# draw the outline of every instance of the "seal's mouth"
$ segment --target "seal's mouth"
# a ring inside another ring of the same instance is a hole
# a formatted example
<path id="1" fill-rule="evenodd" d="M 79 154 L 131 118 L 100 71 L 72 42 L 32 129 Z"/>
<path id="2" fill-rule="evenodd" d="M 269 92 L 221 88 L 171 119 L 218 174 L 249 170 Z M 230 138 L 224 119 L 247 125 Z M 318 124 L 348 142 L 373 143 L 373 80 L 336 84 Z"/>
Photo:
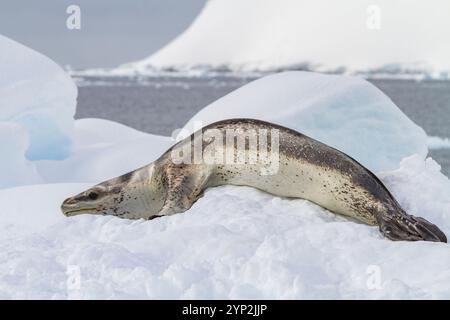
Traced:
<path id="1" fill-rule="evenodd" d="M 97 208 L 93 206 L 85 206 L 84 204 L 77 201 L 72 198 L 68 198 L 62 203 L 61 208 L 62 213 L 67 217 L 81 214 L 86 213 L 95 213 Z"/>
<path id="2" fill-rule="evenodd" d="M 91 213 L 92 213 L 97 210 L 95 209 L 97 208 L 88 208 L 70 209 L 66 209 L 63 205 L 62 208 L 61 208 L 64 215 L 68 217 L 71 216 L 77 215 L 90 212 Z"/>

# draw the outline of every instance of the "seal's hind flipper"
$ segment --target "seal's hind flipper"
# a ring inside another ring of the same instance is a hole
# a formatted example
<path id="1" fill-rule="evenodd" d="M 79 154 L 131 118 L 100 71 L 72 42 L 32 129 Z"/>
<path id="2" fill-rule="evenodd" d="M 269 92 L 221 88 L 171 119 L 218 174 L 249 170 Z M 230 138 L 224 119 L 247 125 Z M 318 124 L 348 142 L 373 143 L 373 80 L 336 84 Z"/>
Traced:
<path id="1" fill-rule="evenodd" d="M 433 240 L 425 239 L 427 241 L 438 241 L 447 243 L 447 238 L 443 231 L 440 230 L 437 226 L 433 224 L 421 217 L 417 217 L 411 216 L 419 222 L 415 225 L 421 233 L 421 234 L 426 235 L 431 239 L 433 238 L 437 240 Z"/>
<path id="2" fill-rule="evenodd" d="M 438 227 L 423 218 L 405 214 L 387 215 L 381 215 L 378 220 L 381 232 L 390 240 L 399 241 L 403 240 L 408 241 L 420 241 L 447 242 L 447 237 Z"/>

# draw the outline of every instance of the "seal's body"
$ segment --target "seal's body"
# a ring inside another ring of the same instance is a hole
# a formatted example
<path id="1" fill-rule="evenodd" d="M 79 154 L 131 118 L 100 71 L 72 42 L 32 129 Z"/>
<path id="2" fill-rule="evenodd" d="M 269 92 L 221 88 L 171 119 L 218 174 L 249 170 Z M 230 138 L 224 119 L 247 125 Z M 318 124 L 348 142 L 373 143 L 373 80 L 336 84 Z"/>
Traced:
<path id="1" fill-rule="evenodd" d="M 263 121 L 248 119 L 230 119 L 211 124 L 176 144 L 153 163 L 117 178 L 106 181 L 74 197 L 68 199 L 63 203 L 62 210 L 68 216 L 84 213 L 113 215 L 130 219 L 142 218 L 146 219 L 183 212 L 191 207 L 194 202 L 200 197 L 205 189 L 227 184 L 250 186 L 281 197 L 307 199 L 333 212 L 347 216 L 370 225 L 378 225 L 385 236 L 393 240 L 413 240 L 446 241 L 445 235 L 434 225 L 423 219 L 406 214 L 402 208 L 383 184 L 374 174 L 346 154 L 293 130 Z"/>

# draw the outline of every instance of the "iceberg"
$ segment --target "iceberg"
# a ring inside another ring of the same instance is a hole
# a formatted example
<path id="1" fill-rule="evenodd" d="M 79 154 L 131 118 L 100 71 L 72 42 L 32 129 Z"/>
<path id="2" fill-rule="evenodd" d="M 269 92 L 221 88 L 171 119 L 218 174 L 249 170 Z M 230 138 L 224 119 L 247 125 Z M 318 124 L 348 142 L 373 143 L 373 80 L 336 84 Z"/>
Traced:
<path id="1" fill-rule="evenodd" d="M 348 0 L 344 6 L 335 1 L 321 0 L 314 1 L 300 0 L 215 0 L 206 2 L 204 8 L 188 28 L 165 46 L 155 53 L 139 61 L 126 64 L 114 70 L 113 74 L 153 74 L 156 70 L 195 71 L 195 75 L 205 70 L 233 71 L 238 72 L 261 71 L 265 72 L 292 69 L 296 69 L 334 73 L 359 73 L 373 77 L 379 74 L 383 77 L 394 77 L 399 74 L 410 78 L 427 77 L 448 78 L 450 67 L 449 19 L 450 3 L 445 0 L 436 0 L 431 7 L 423 2 L 374 0 L 370 1 Z"/>
<path id="2" fill-rule="evenodd" d="M 173 138 L 144 133 L 115 122 L 101 119 L 81 119 L 75 121 L 74 128 L 72 153 L 66 159 L 58 161 L 52 160 L 34 161 L 37 171 L 44 181 L 51 183 L 83 183 L 87 182 L 96 183 L 125 173 L 147 164 L 156 159 L 174 143 Z"/>
<path id="3" fill-rule="evenodd" d="M 16 123 L 4 123 L 0 122 L 0 143 L 1 157 L 0 166 L 0 189 L 3 188 L 17 185 L 37 183 L 42 181 L 33 163 L 28 160 L 24 157 L 29 144 L 28 135 L 25 129 Z"/>
<path id="4" fill-rule="evenodd" d="M 74 121 L 76 106 L 77 88 L 70 76 L 51 60 L 45 56 L 12 40 L 0 35 L 0 150 L 2 155 L 0 173 L 0 188 L 39 183 L 72 182 L 97 182 L 136 168 L 145 164 L 168 148 L 173 141 L 169 138 L 146 134 L 113 122 L 97 119 L 86 119 Z M 149 146 L 130 159 L 128 152 L 134 152 L 141 145 Z"/>
<path id="5" fill-rule="evenodd" d="M 403 158 L 417 154 L 424 159 L 427 154 L 427 137 L 423 129 L 414 123 L 383 93 L 373 85 L 361 78 L 339 75 L 326 75 L 317 73 L 297 71 L 279 73 L 261 78 L 238 89 L 205 107 L 190 119 L 182 131 L 184 134 L 192 132 L 194 128 L 228 118 L 253 118 L 273 122 L 291 128 L 336 148 L 346 153 L 374 172 L 396 169 Z"/>
<path id="6" fill-rule="evenodd" d="M 12 40 L 0 35 L 0 126 L 6 125 L 11 128 L 9 124 L 13 123 L 24 129 L 27 135 L 28 145 L 25 151 L 26 159 L 30 160 L 51 159 L 62 159 L 68 156 L 71 146 L 71 136 L 73 128 L 73 118 L 76 107 L 77 87 L 66 72 L 50 59 L 43 55 Z M 15 144 L 11 143 L 6 150 L 6 145 L 2 145 L 2 157 L 8 157 L 12 154 L 17 154 L 17 150 L 10 149 L 15 148 Z"/>

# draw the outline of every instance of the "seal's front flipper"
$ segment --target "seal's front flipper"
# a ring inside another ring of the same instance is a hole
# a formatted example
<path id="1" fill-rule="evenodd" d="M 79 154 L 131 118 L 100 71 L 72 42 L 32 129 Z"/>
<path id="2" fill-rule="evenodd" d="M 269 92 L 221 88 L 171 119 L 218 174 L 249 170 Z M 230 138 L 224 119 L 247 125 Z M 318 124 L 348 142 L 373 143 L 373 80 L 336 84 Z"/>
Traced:
<path id="1" fill-rule="evenodd" d="M 205 185 L 208 179 L 208 175 L 194 172 L 187 174 L 179 174 L 182 172 L 173 173 L 169 174 L 167 184 L 168 184 L 166 200 L 161 210 L 158 214 L 159 216 L 166 215 L 170 215 L 183 212 L 189 209 L 201 196 Z"/>
<path id="2" fill-rule="evenodd" d="M 446 235 L 436 226 L 423 218 L 405 214 L 391 215 L 379 215 L 378 220 L 380 230 L 388 239 L 396 241 L 422 241 L 447 242 Z"/>

